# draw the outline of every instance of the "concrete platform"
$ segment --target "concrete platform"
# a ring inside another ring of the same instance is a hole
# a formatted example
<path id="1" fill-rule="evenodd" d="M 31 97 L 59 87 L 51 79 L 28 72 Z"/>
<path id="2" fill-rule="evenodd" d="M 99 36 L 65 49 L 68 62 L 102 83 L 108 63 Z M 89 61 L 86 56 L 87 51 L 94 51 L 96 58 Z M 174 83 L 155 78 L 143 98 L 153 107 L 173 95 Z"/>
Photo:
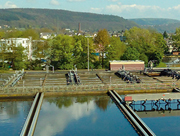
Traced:
<path id="1" fill-rule="evenodd" d="M 180 99 L 180 93 L 179 93 L 173 92 L 175 93 L 159 93 L 153 94 L 155 93 L 149 94 L 130 94 L 126 95 L 124 99 L 126 102 L 129 101 L 139 101 L 154 100 L 161 100 L 159 99 L 164 100 L 169 100 L 169 99 L 171 100 L 176 99 Z"/>
<path id="2" fill-rule="evenodd" d="M 158 80 L 168 81 L 166 82 L 161 82 L 157 80 L 139 73 L 140 72 L 133 72 L 132 71 L 133 75 L 137 75 L 142 81 L 142 83 L 132 83 L 124 81 L 113 73 L 116 73 L 112 71 L 79 71 L 77 72 L 80 77 L 81 83 L 81 85 L 67 85 L 67 83 L 65 75 L 68 71 L 55 71 L 55 73 L 50 73 L 34 71 L 32 72 L 26 71 L 26 73 L 21 80 L 20 79 L 14 87 L 0 88 L 0 94 L 7 94 L 11 95 L 24 94 L 35 94 L 36 92 L 41 91 L 54 94 L 64 94 L 69 92 L 71 94 L 78 94 L 78 92 L 82 92 L 82 94 L 89 93 L 95 93 L 100 91 L 101 92 L 105 93 L 109 90 L 116 90 L 118 93 L 123 94 L 144 93 L 152 93 L 167 92 L 172 91 L 173 88 L 179 88 L 180 86 L 180 81 L 177 81 L 167 77 L 156 77 L 161 79 Z M 100 76 L 103 81 L 103 83 L 99 78 L 96 74 Z M 1 78 L 2 81 L 5 78 Z"/>

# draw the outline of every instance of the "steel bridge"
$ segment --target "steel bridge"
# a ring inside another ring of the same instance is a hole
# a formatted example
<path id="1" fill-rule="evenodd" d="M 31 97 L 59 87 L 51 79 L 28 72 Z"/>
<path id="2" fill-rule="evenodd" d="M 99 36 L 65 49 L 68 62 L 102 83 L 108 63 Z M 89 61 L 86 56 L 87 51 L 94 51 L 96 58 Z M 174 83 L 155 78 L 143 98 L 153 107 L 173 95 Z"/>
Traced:
<path id="1" fill-rule="evenodd" d="M 116 91 L 112 90 L 110 92 L 109 90 L 109 95 L 113 101 L 114 101 L 117 106 L 122 112 L 134 128 L 139 135 L 146 136 L 155 136 L 154 132 L 144 123 L 141 119 L 131 108 L 128 104 L 124 102 L 124 101 Z"/>

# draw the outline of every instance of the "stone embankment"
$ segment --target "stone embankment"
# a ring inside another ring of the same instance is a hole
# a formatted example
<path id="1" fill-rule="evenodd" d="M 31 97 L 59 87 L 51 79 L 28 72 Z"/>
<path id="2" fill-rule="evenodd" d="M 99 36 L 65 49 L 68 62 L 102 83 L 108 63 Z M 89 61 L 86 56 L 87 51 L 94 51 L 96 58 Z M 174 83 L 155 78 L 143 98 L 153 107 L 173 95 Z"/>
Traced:
<path id="1" fill-rule="evenodd" d="M 0 81 L 5 81 L 0 83 L 1 87 L 0 92 L 0 97 L 13 97 L 30 96 L 34 96 L 38 92 L 44 92 L 45 96 L 50 95 L 58 95 L 81 94 L 106 94 L 110 90 L 115 90 L 119 93 L 123 94 L 138 93 L 150 93 L 167 92 L 172 91 L 173 88 L 180 88 L 180 81 L 175 80 L 170 77 L 163 76 L 152 78 L 154 77 L 149 77 L 144 75 L 139 72 L 133 72 L 133 75 L 137 76 L 141 79 L 142 83 L 133 83 L 123 80 L 116 75 L 115 76 L 115 72 L 103 71 L 79 71 L 77 72 L 79 76 L 81 81 L 80 85 L 73 84 L 71 85 L 67 85 L 67 80 L 65 75 L 66 75 L 68 71 L 60 71 L 45 73 L 47 72 L 35 72 L 25 71 L 27 72 L 21 71 L 16 71 L 15 74 L 10 74 L 12 75 L 7 74 L 7 75 L 11 77 L 7 79 L 10 80 L 7 82 L 6 74 L 4 74 L 0 77 L 1 79 Z"/>

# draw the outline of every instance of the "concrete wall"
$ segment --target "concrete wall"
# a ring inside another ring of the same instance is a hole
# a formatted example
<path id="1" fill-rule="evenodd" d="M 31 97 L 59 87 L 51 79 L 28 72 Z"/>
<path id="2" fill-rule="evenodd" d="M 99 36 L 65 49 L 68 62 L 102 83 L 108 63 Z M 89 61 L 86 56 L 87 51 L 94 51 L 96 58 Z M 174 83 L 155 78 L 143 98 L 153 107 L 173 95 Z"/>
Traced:
<path id="1" fill-rule="evenodd" d="M 122 69 L 123 65 L 125 69 L 126 70 L 144 70 L 144 62 L 142 61 L 110 61 L 109 68 L 110 70 L 115 71 L 121 69 Z"/>

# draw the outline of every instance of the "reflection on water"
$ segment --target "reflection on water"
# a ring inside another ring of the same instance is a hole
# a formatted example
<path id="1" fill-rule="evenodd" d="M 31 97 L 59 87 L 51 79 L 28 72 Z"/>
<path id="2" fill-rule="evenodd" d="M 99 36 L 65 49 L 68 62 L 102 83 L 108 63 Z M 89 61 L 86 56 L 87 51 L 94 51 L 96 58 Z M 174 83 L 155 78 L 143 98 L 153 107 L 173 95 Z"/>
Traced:
<path id="1" fill-rule="evenodd" d="M 25 101 L 27 100 L 19 101 L 21 100 L 15 101 L 10 100 L 8 101 L 0 102 L 0 135 L 4 136 L 8 136 L 19 135 L 21 131 L 25 121 L 30 109 L 32 103 L 32 99 L 31 101 Z"/>
<path id="2" fill-rule="evenodd" d="M 180 113 L 179 102 L 176 100 L 172 100 L 170 104 L 169 102 L 167 106 L 167 102 L 161 100 L 157 102 L 159 103 L 154 104 L 153 105 L 151 101 L 147 101 L 147 103 L 143 105 L 139 102 L 135 102 L 138 104 L 130 106 L 135 110 L 137 114 L 151 129 L 156 135 L 170 136 L 179 135 L 180 131 L 180 125 L 179 127 L 180 119 Z"/>
<path id="3" fill-rule="evenodd" d="M 149 101 L 151 100 L 145 101 L 133 101 L 133 102 L 129 104 L 131 108 L 135 111 L 138 111 L 143 112 L 143 110 L 146 114 L 147 111 L 163 111 L 170 110 L 168 111 L 175 110 L 180 110 L 180 101 L 175 99 L 171 100 L 170 99 L 168 100 L 153 100 Z"/>
<path id="4" fill-rule="evenodd" d="M 97 135 L 109 136 L 110 135 L 137 135 L 135 131 L 130 124 L 124 117 L 124 116 L 115 105 L 108 96 L 79 96 L 75 97 L 57 97 L 45 98 L 42 105 L 34 136 L 55 136 L 59 135 L 68 136 L 72 135 L 75 136 L 84 135 L 88 136 Z"/>

